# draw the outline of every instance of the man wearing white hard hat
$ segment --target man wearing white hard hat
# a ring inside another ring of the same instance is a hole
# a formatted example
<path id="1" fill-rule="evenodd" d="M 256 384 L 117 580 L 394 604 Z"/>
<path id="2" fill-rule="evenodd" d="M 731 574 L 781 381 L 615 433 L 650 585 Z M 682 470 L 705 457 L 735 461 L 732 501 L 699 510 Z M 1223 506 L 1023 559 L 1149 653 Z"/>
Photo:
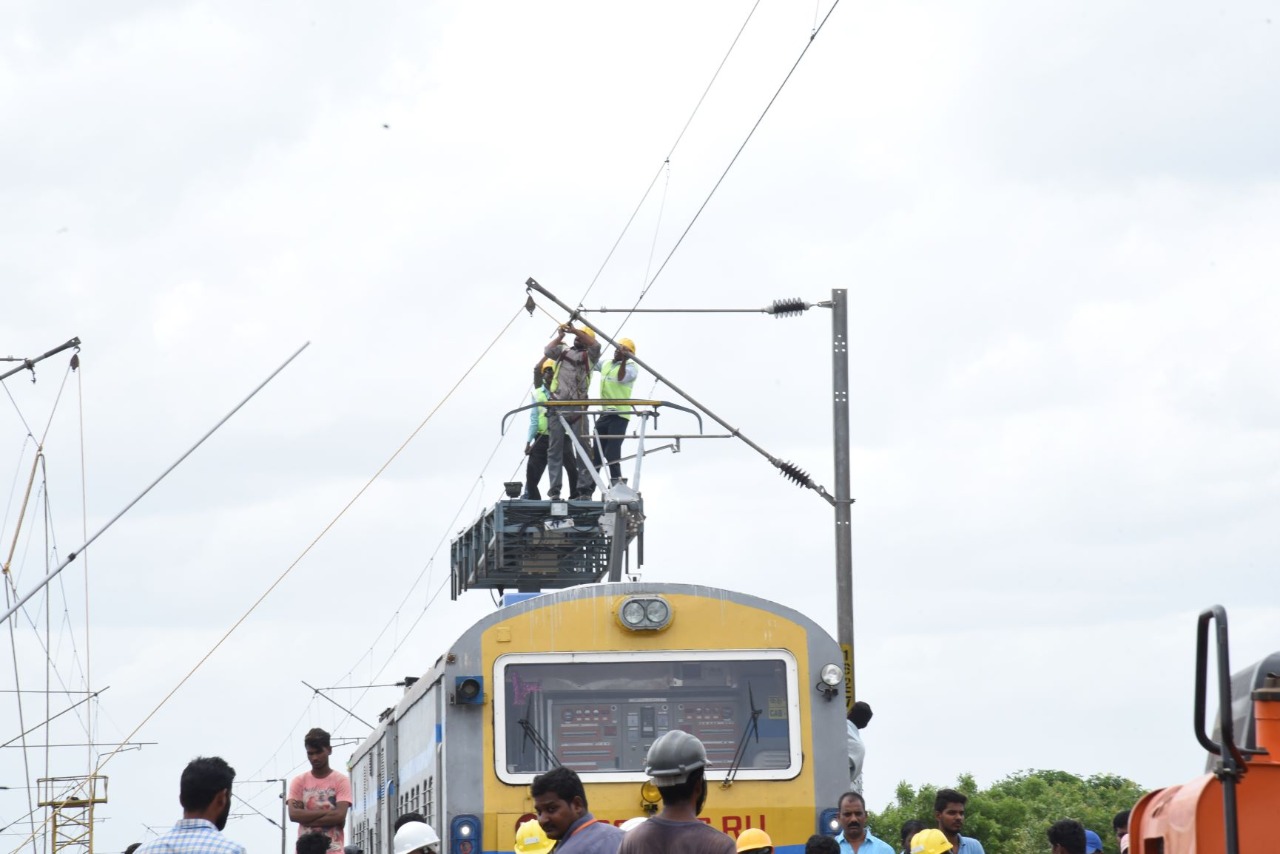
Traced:
<path id="1" fill-rule="evenodd" d="M 438 835 L 430 825 L 424 822 L 411 821 L 401 826 L 394 834 L 393 854 L 435 854 L 440 840 Z"/>

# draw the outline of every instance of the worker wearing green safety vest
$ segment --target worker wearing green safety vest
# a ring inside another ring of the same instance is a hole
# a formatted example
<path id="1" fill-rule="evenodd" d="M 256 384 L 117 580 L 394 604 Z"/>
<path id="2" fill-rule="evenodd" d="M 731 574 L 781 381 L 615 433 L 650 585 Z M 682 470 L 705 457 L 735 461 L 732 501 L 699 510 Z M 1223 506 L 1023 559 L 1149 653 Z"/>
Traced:
<path id="1" fill-rule="evenodd" d="M 528 460 L 526 468 L 526 485 L 522 498 L 532 500 L 542 500 L 538 484 L 548 464 L 549 424 L 547 408 L 543 406 L 534 406 L 531 410 L 525 450 Z M 535 387 L 531 396 L 535 404 L 546 403 L 555 385 L 557 363 L 550 359 L 544 359 L 535 369 Z M 564 462 L 571 494 L 574 490 L 577 480 L 577 466 L 570 464 L 574 459 L 567 434 L 563 438 L 564 448 L 561 457 Z"/>
<path id="2" fill-rule="evenodd" d="M 600 373 L 600 397 L 605 400 L 623 400 L 632 398 L 632 388 L 638 376 L 638 370 L 630 358 L 635 352 L 635 344 L 631 339 L 623 338 L 618 340 L 612 359 L 608 362 L 600 361 L 594 366 Z M 603 413 L 597 418 L 596 431 L 600 443 L 603 460 L 608 464 L 612 486 L 621 480 L 621 466 L 619 460 L 621 455 L 622 437 L 626 432 L 633 408 L 630 404 L 611 405 L 606 403 L 602 405 Z"/>

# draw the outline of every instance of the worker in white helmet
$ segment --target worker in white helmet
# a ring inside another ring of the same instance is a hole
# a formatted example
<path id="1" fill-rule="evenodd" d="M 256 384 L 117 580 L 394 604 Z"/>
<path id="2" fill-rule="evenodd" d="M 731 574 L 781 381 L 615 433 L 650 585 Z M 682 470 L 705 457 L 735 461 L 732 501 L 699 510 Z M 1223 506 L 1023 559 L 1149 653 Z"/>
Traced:
<path id="1" fill-rule="evenodd" d="M 436 854 L 440 840 L 438 835 L 430 825 L 424 822 L 411 821 L 403 825 L 395 832 L 393 846 L 393 854 Z"/>

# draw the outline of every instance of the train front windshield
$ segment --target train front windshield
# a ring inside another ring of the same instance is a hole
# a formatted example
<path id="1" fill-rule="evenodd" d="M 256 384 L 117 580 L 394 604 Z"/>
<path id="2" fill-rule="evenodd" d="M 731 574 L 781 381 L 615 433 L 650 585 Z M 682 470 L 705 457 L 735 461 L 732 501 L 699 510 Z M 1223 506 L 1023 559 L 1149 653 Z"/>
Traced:
<path id="1" fill-rule="evenodd" d="M 560 763 L 585 775 L 608 775 L 602 779 L 637 779 L 642 774 L 646 752 L 654 740 L 668 730 L 681 729 L 696 735 L 706 747 L 713 772 L 728 772 L 742 747 L 735 771 L 743 779 L 781 779 L 796 775 L 799 763 L 795 665 L 789 653 L 752 651 L 740 653 L 651 653 L 643 655 L 516 655 L 498 661 L 501 694 L 497 764 L 500 777 L 517 783 Z"/>

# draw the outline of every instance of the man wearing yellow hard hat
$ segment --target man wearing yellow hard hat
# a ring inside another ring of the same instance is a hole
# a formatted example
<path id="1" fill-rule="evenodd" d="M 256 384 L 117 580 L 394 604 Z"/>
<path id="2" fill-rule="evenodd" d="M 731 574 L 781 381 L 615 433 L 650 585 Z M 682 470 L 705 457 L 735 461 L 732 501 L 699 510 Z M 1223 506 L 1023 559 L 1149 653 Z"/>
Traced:
<path id="1" fill-rule="evenodd" d="M 556 386 L 551 395 L 551 401 L 581 401 L 588 398 L 592 366 L 599 360 L 601 348 L 590 328 L 579 329 L 565 323 L 558 328 L 556 336 L 544 347 L 544 356 L 556 362 Z M 554 500 L 560 499 L 562 482 L 561 465 L 577 464 L 576 494 L 565 496 L 569 498 L 589 499 L 594 491 L 593 475 L 589 464 L 579 456 L 574 463 L 564 460 L 566 431 L 565 421 L 584 449 L 589 449 L 590 419 L 584 407 L 553 407 L 549 409 L 548 444 L 548 465 L 550 469 L 549 497 Z M 566 334 L 574 334 L 574 343 L 571 347 L 563 344 Z"/>
<path id="2" fill-rule="evenodd" d="M 528 457 L 526 468 L 525 491 L 522 497 L 531 500 L 541 500 L 539 484 L 548 462 L 549 432 L 550 415 L 546 406 L 536 405 L 530 409 L 530 417 L 524 454 Z M 544 358 L 535 369 L 532 399 L 535 404 L 545 404 L 552 394 L 557 364 L 554 360 Z M 577 480 L 577 467 L 569 439 L 564 435 L 561 456 L 571 495 L 575 493 Z"/>
<path id="3" fill-rule="evenodd" d="M 620 338 L 611 360 L 607 362 L 598 361 L 594 368 L 600 372 L 600 397 L 605 400 L 624 400 L 632 397 L 632 390 L 639 371 L 630 359 L 635 353 L 635 344 L 630 338 Z M 621 466 L 619 462 L 623 440 L 633 408 L 630 404 L 602 404 L 603 413 L 596 419 L 596 432 L 600 439 L 603 461 L 608 464 L 610 475 L 610 485 L 615 485 L 621 481 Z"/>
<path id="4" fill-rule="evenodd" d="M 910 854 L 948 854 L 952 849 L 951 843 L 943 832 L 937 829 L 927 829 L 919 832 L 911 840 Z"/>
<path id="5" fill-rule="evenodd" d="M 521 824 L 516 831 L 514 846 L 514 854 L 546 854 L 555 846 L 555 842 L 548 837 L 536 819 L 529 819 Z"/>

